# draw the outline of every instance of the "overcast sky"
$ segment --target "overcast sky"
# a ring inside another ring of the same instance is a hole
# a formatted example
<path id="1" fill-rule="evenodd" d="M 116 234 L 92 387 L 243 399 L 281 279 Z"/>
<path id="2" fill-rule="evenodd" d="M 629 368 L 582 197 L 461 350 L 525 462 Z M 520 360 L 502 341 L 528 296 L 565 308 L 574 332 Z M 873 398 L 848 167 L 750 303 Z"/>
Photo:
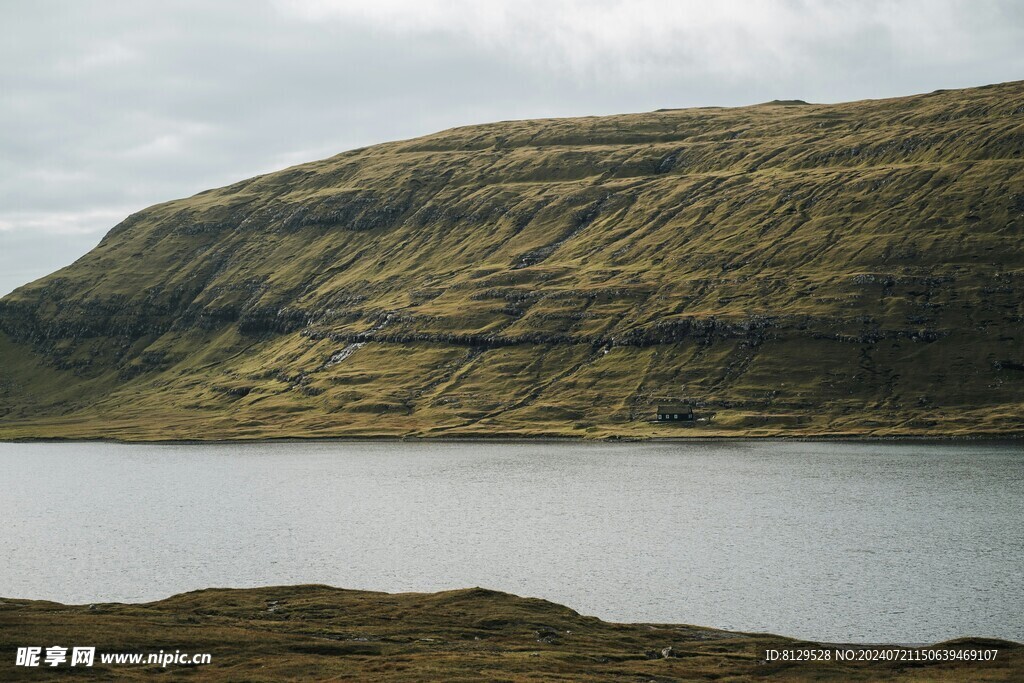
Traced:
<path id="1" fill-rule="evenodd" d="M 0 0 L 0 295 L 73 261 L 125 216 L 148 205 L 367 144 L 415 136 L 458 125 L 508 119 L 647 111 L 663 107 L 748 104 L 778 98 L 828 102 L 893 96 L 1024 79 L 1024 3 L 1017 0 L 510 0 L 381 0 L 93 1 Z"/>

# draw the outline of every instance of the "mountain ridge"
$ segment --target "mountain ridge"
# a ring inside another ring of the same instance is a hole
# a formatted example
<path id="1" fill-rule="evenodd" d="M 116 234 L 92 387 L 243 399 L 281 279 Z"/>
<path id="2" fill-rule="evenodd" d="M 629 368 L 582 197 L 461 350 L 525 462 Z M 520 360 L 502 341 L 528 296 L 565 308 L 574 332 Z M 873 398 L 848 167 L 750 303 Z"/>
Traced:
<path id="1" fill-rule="evenodd" d="M 253 438 L 308 436 L 577 436 L 587 438 L 681 436 L 997 436 L 1023 433 L 1024 348 L 1020 332 L 1024 269 L 1020 243 L 1024 221 L 1024 81 L 979 88 L 843 104 L 670 110 L 617 116 L 499 122 L 362 148 L 151 207 L 126 218 L 77 262 L 0 299 L 0 437 Z M 650 423 L 659 399 L 690 400 L 700 422 L 685 428 Z"/>

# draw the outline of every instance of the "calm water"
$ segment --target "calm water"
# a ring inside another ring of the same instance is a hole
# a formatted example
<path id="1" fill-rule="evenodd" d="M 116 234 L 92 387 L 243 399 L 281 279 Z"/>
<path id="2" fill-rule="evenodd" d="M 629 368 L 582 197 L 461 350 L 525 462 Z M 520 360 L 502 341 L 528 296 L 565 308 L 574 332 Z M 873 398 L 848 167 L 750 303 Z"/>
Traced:
<path id="1" fill-rule="evenodd" d="M 1024 452 L 1021 445 L 790 444 L 746 442 L 690 445 L 303 443 L 227 445 L 0 444 L 0 595 L 72 602 L 151 600 L 194 588 L 319 582 L 343 587 L 393 591 L 427 591 L 476 585 L 550 599 L 609 620 L 681 622 L 836 641 L 934 641 L 967 634 L 1024 640 Z"/>

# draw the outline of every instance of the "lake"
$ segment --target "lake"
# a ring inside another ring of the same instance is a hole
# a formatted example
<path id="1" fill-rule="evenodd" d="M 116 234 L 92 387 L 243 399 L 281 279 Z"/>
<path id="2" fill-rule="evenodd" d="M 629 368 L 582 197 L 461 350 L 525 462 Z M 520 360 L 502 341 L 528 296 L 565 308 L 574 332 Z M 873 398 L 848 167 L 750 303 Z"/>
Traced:
<path id="1" fill-rule="evenodd" d="M 835 443 L 742 441 L 680 444 L 311 442 L 205 445 L 129 445 L 102 443 L 0 443 L 0 559 L 0 596 L 78 603 L 154 600 L 194 588 L 309 583 L 385 591 L 425 591 L 478 586 L 549 599 L 607 620 L 686 623 L 839 642 L 930 642 L 969 634 L 1024 641 L 1024 444 Z"/>

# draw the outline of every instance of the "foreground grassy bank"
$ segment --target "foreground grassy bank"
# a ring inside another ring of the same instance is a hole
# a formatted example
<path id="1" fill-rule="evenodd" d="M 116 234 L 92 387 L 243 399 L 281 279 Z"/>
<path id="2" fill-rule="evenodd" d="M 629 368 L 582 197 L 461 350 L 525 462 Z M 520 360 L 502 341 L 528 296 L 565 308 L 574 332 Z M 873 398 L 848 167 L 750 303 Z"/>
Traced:
<path id="1" fill-rule="evenodd" d="M 766 634 L 742 634 L 690 626 L 607 623 L 549 602 L 480 589 L 424 594 L 384 594 L 313 585 L 251 589 L 212 589 L 174 596 L 156 603 L 68 606 L 50 602 L 0 599 L 0 680 L 151 680 L 155 676 L 194 680 L 231 681 L 321 680 L 460 681 L 592 680 L 597 681 L 759 680 L 808 681 L 1008 681 L 1024 679 L 1024 646 L 1003 641 L 961 640 L 936 646 L 944 649 L 999 648 L 998 658 L 991 662 L 895 663 L 765 662 L 765 651 L 803 648 L 815 645 Z M 94 667 L 14 667 L 16 648 L 36 645 L 45 648 L 53 645 L 97 647 L 97 653 L 176 651 L 212 654 L 212 664 L 200 666 L 102 665 L 97 658 Z"/>

